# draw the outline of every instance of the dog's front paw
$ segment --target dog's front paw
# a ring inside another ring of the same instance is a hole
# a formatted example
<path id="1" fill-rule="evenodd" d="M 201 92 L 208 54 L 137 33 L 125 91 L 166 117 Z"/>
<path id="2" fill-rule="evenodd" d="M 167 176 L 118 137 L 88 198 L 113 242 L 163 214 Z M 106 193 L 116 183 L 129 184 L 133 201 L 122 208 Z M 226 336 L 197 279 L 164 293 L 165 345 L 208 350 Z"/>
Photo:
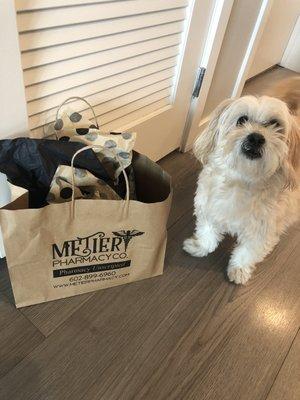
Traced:
<path id="1" fill-rule="evenodd" d="M 203 257 L 208 255 L 209 251 L 201 246 L 201 243 L 194 237 L 190 237 L 184 241 L 183 246 L 184 251 L 195 257 Z"/>
<path id="2" fill-rule="evenodd" d="M 251 277 L 253 269 L 254 268 L 247 267 L 243 267 L 229 266 L 227 272 L 228 277 L 230 281 L 239 284 L 245 285 Z"/>

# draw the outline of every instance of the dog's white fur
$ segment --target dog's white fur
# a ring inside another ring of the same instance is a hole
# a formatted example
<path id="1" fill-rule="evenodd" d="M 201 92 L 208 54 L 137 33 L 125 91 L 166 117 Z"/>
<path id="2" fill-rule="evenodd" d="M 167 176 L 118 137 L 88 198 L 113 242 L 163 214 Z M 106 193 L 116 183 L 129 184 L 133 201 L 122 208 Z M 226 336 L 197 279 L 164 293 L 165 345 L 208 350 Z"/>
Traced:
<path id="1" fill-rule="evenodd" d="M 203 163 L 203 169 L 200 174 L 194 202 L 196 221 L 195 235 L 184 241 L 184 250 L 193 256 L 202 257 L 214 251 L 225 233 L 237 236 L 237 244 L 231 255 L 227 271 L 229 280 L 238 284 L 244 284 L 249 280 L 256 264 L 262 261 L 278 242 L 281 234 L 299 217 L 300 203 L 300 193 L 298 167 L 300 155 L 299 150 L 299 129 L 297 118 L 290 113 L 286 103 L 276 98 L 266 96 L 261 97 L 247 96 L 234 100 L 226 100 L 214 111 L 207 128 L 196 141 L 194 149 L 195 156 Z M 241 151 L 241 144 L 248 134 L 254 132 L 261 133 L 265 139 L 262 158 L 248 159 Z M 245 114 L 250 119 L 241 126 L 237 125 L 237 119 Z M 280 122 L 280 128 L 267 123 L 275 119 Z"/>

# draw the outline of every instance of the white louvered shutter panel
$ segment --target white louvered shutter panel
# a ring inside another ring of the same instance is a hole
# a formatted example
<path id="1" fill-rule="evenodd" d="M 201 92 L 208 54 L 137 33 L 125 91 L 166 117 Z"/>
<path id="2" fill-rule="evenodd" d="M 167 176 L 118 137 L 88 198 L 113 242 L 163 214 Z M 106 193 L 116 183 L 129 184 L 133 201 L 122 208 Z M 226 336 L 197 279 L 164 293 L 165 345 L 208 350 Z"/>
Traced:
<path id="1" fill-rule="evenodd" d="M 178 71 L 178 63 L 182 42 L 189 0 L 20 0 L 15 0 L 22 63 L 30 128 L 34 136 L 42 136 L 42 125 L 53 120 L 57 106 L 67 98 L 73 96 L 85 97 L 94 107 L 102 129 L 111 130 L 125 126 L 158 110 L 166 108 L 171 102 Z M 84 103 L 76 101 L 70 106 L 91 118 L 91 114 Z"/>

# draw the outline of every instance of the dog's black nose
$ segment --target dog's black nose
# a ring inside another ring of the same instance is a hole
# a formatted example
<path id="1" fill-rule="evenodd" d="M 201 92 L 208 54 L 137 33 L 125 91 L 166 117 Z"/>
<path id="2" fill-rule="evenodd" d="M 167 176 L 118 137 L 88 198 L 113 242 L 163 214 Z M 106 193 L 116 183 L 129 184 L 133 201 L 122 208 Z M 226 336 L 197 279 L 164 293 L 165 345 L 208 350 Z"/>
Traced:
<path id="1" fill-rule="evenodd" d="M 261 158 L 263 153 L 262 148 L 265 142 L 265 140 L 264 136 L 259 133 L 254 132 L 254 133 L 249 134 L 243 142 L 241 147 L 242 151 L 246 156 L 247 158 L 252 159 Z"/>
<path id="2" fill-rule="evenodd" d="M 263 135 L 259 133 L 254 132 L 254 133 L 249 134 L 246 138 L 246 139 L 251 146 L 258 148 L 262 146 L 265 142 L 265 139 Z"/>

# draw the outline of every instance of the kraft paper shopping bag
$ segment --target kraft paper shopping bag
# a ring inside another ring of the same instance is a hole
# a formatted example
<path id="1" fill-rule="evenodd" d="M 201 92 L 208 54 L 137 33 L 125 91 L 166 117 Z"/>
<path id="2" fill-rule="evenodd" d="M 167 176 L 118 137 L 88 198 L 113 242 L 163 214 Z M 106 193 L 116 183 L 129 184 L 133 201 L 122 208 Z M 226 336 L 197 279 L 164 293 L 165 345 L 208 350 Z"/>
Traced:
<path id="1" fill-rule="evenodd" d="M 8 268 L 17 307 L 21 307 L 124 284 L 162 274 L 163 268 L 167 236 L 166 227 L 171 201 L 170 177 L 156 164 L 144 156 L 134 152 L 132 161 L 136 182 L 137 200 L 124 200 L 82 199 L 60 204 L 53 204 L 37 209 L 28 209 L 24 202 L 11 204 L 0 210 L 0 219 L 7 259 Z"/>

